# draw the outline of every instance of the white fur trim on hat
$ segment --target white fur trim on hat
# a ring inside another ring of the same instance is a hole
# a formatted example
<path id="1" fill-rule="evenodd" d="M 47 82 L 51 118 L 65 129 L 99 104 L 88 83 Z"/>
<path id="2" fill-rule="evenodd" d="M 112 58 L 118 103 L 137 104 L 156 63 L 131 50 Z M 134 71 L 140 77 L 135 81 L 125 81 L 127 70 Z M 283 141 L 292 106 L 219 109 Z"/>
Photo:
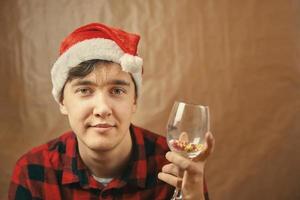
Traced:
<path id="1" fill-rule="evenodd" d="M 110 61 L 120 64 L 122 68 L 122 70 L 131 73 L 135 81 L 138 93 L 138 96 L 141 90 L 142 74 L 142 69 L 143 61 L 140 57 L 124 53 L 122 49 L 113 41 L 108 39 L 98 38 L 81 41 L 77 43 L 72 46 L 57 59 L 52 68 L 51 73 L 52 82 L 53 86 L 52 93 L 56 101 L 59 102 L 60 94 L 68 77 L 69 70 L 74 67 L 83 62 L 94 59 L 98 59 Z"/>
<path id="2" fill-rule="evenodd" d="M 129 72 L 132 73 L 137 73 L 141 71 L 141 67 L 139 67 L 143 65 L 143 60 L 139 57 L 130 55 L 130 54 L 125 53 L 120 59 L 120 63 L 122 67 L 123 71 Z"/>

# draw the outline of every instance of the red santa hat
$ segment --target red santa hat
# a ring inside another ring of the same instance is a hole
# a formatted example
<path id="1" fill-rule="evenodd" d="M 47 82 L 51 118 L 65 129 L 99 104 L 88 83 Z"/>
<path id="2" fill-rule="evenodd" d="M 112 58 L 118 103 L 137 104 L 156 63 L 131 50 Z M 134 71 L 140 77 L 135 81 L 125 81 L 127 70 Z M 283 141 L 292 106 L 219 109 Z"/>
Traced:
<path id="1" fill-rule="evenodd" d="M 142 76 L 142 71 L 143 59 L 137 56 L 137 48 L 140 36 L 135 34 L 130 33 L 98 23 L 92 23 L 77 29 L 67 36 L 61 44 L 60 51 L 60 55 L 54 64 L 51 71 L 51 75 L 53 87 L 52 93 L 56 101 L 59 102 L 60 96 L 65 83 L 67 80 L 69 70 L 82 62 L 93 59 L 98 59 L 110 61 L 120 64 L 123 70 L 131 74 L 134 80 L 139 94 L 141 90 Z"/>

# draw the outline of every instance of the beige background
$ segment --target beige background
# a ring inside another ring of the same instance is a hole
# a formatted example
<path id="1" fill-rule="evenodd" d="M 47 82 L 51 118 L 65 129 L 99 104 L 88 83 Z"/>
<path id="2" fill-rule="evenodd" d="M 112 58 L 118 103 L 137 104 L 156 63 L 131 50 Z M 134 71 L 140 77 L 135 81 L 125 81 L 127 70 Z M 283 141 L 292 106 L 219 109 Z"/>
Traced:
<path id="1" fill-rule="evenodd" d="M 135 123 L 164 135 L 168 114 L 175 99 L 210 105 L 212 120 L 212 130 L 216 139 L 216 147 L 214 155 L 209 159 L 206 172 L 208 186 L 212 199 L 232 200 L 251 200 L 255 199 L 290 200 L 300 199 L 300 52 L 300 0 L 294 0 L 159 0 L 109 0 L 48 0 L 1 0 L 0 5 L 0 81 L 1 85 L 0 100 L 0 199 L 5 199 L 9 180 L 13 166 L 19 156 L 33 147 L 59 135 L 68 128 L 67 121 L 59 112 L 57 105 L 51 95 L 50 69 L 57 57 L 60 41 L 76 27 L 92 22 L 102 22 L 134 32 L 140 33 L 142 37 L 139 50 L 140 54 L 144 59 L 144 86 Z"/>

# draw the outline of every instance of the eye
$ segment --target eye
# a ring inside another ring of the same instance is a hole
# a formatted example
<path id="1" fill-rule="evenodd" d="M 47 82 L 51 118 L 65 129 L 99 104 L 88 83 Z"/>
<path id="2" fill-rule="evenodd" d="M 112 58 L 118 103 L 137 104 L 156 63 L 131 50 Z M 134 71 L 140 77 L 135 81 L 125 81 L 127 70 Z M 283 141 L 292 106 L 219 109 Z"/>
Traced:
<path id="1" fill-rule="evenodd" d="M 85 88 L 87 87 L 83 88 L 79 88 L 75 90 L 75 93 L 77 93 L 82 96 L 87 96 L 92 94 L 93 92 L 94 91 L 90 88 Z"/>
<path id="2" fill-rule="evenodd" d="M 126 94 L 126 90 L 122 88 L 112 88 L 111 90 L 111 94 L 115 96 L 121 96 L 122 94 Z"/>

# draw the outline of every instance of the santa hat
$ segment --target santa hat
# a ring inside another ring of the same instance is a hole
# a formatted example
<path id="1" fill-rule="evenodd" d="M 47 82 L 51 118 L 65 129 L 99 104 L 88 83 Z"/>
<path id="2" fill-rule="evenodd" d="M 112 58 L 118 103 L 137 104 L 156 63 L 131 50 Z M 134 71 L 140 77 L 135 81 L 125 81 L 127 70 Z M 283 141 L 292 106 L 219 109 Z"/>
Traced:
<path id="1" fill-rule="evenodd" d="M 137 48 L 140 36 L 135 34 L 130 33 L 98 23 L 92 23 L 77 29 L 64 39 L 64 40 L 61 44 L 60 55 L 54 64 L 51 71 L 51 75 L 53 87 L 52 93 L 56 101 L 59 102 L 60 96 L 65 83 L 67 81 L 68 75 L 70 69 L 87 60 L 98 59 L 110 61 L 120 64 L 123 71 L 131 73 L 136 85 L 138 94 L 140 93 L 141 89 L 143 59 L 137 56 Z"/>

